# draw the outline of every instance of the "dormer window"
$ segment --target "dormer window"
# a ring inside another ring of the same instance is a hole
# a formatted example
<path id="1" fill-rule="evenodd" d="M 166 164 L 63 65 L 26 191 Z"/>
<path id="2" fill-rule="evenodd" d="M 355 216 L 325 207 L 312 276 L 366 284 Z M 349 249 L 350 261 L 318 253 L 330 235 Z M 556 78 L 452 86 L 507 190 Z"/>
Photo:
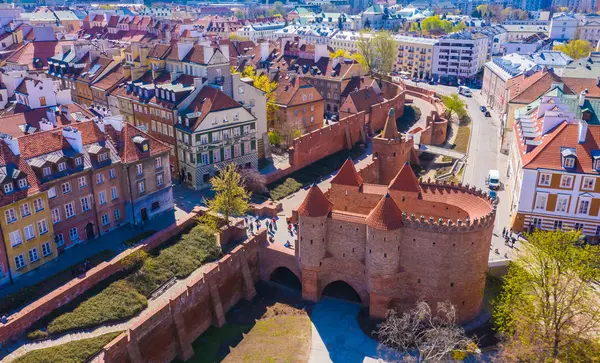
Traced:
<path id="1" fill-rule="evenodd" d="M 42 171 L 43 172 L 43 176 L 49 176 L 51 173 L 51 168 L 49 167 L 44 167 Z"/>
<path id="2" fill-rule="evenodd" d="M 101 153 L 103 154 L 99 154 L 98 159 L 99 162 L 102 162 L 107 160 L 108 158 L 108 153 Z"/>
<path id="3" fill-rule="evenodd" d="M 563 167 L 568 169 L 569 168 L 574 168 L 575 164 L 575 158 L 573 157 L 565 157 L 564 160 Z"/>
<path id="4" fill-rule="evenodd" d="M 58 164 L 58 165 L 59 172 L 63 172 L 62 171 L 66 170 L 66 163 L 64 162 L 62 162 Z"/>
<path id="5" fill-rule="evenodd" d="M 13 189 L 13 184 L 11 183 L 6 183 L 8 184 L 4 184 L 4 191 L 5 193 L 9 193 L 13 191 L 14 187 Z"/>
<path id="6" fill-rule="evenodd" d="M 24 178 L 18 180 L 19 188 L 22 189 L 26 187 L 27 187 L 27 180 Z"/>
<path id="7" fill-rule="evenodd" d="M 562 167 L 566 169 L 570 169 L 575 168 L 576 159 L 577 155 L 576 153 L 576 149 L 574 148 L 563 147 L 561 149 Z"/>

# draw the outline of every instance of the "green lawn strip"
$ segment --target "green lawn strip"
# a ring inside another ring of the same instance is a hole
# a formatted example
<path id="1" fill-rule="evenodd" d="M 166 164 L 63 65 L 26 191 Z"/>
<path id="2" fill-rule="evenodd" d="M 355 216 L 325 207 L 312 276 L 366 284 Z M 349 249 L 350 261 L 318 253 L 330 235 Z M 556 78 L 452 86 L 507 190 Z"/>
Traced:
<path id="1" fill-rule="evenodd" d="M 151 230 L 147 230 L 139 234 L 124 241 L 123 243 L 126 247 L 130 247 L 135 245 L 141 241 L 142 240 L 150 236 L 156 232 L 157 231 Z"/>
<path id="2" fill-rule="evenodd" d="M 351 150 L 343 150 L 315 162 L 291 174 L 287 178 L 276 181 L 266 186 L 269 189 L 271 198 L 275 200 L 283 199 L 299 190 L 302 186 L 313 182 L 338 170 L 349 156 L 354 159 L 359 157 L 364 153 L 364 149 L 358 146 L 354 146 Z"/>
<path id="3" fill-rule="evenodd" d="M 469 126 L 467 125 L 460 125 L 458 129 L 453 149 L 459 152 L 463 153 L 467 153 L 470 139 L 470 133 L 471 131 Z"/>
<path id="4" fill-rule="evenodd" d="M 101 351 L 103 347 L 116 337 L 122 332 L 112 332 L 97 337 L 86 339 L 78 340 L 48 348 L 31 351 L 13 361 L 15 363 L 53 363 L 57 362 L 66 363 L 83 363 Z"/>
<path id="5" fill-rule="evenodd" d="M 18 291 L 8 295 L 0 299 L 0 315 L 6 315 L 19 308 L 45 295 L 70 281 L 75 277 L 72 271 L 77 270 L 84 265 L 84 260 L 51 276 L 33 285 L 25 287 Z M 115 255 L 114 251 L 107 250 L 103 250 L 85 259 L 91 263 L 89 264 L 93 267 L 107 260 Z"/>
<path id="6" fill-rule="evenodd" d="M 226 324 L 219 328 L 212 326 L 207 330 L 197 339 L 191 344 L 196 354 L 186 362 L 191 363 L 213 363 L 220 362 L 229 351 L 226 347 L 237 345 L 246 333 L 253 327 L 249 325 L 238 325 Z M 176 360 L 172 363 L 181 363 L 181 360 Z"/>
<path id="7" fill-rule="evenodd" d="M 152 255 L 140 252 L 130 257 L 128 272 L 121 274 L 118 279 L 73 304 L 68 310 L 64 310 L 36 326 L 37 329 L 28 334 L 29 339 L 36 339 L 77 329 L 89 328 L 110 322 L 121 321 L 134 316 L 147 307 L 147 297 L 156 289 L 173 277 L 181 278 L 186 276 L 206 262 L 219 256 L 220 250 L 216 245 L 214 236 L 202 230 L 200 226 L 196 226 L 187 233 L 176 237 L 173 241 L 165 243 L 168 247 L 164 248 Z M 42 329 L 46 324 L 47 330 Z"/>

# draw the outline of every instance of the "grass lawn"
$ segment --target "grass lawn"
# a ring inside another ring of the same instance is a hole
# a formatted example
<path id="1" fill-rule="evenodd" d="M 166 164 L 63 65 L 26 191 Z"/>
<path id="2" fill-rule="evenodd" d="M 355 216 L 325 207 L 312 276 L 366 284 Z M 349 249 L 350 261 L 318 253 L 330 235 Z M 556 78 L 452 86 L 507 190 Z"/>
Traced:
<path id="1" fill-rule="evenodd" d="M 349 156 L 354 159 L 359 157 L 364 153 L 364 149 L 359 146 L 355 146 L 350 150 L 346 150 L 340 151 L 313 163 L 291 174 L 287 178 L 279 180 L 267 185 L 271 198 L 277 200 L 284 198 L 299 190 L 302 186 L 313 182 L 338 170 Z"/>
<path id="2" fill-rule="evenodd" d="M 13 311 L 45 295 L 72 280 L 74 277 L 72 269 L 76 270 L 83 266 L 84 260 L 47 278 L 34 285 L 23 288 L 16 292 L 0 298 L 0 315 L 7 315 Z M 109 250 L 103 250 L 87 258 L 91 266 L 93 267 L 113 257 L 115 253 Z"/>
<path id="3" fill-rule="evenodd" d="M 114 332 L 92 338 L 74 341 L 53 347 L 36 350 L 29 352 L 13 361 L 15 363 L 53 363 L 57 362 L 66 363 L 80 363 L 85 362 L 96 354 L 107 344 L 122 332 Z"/>
<path id="4" fill-rule="evenodd" d="M 141 252 L 130 258 L 128 272 L 122 273 L 120 278 L 98 291 L 93 291 L 76 301 L 68 310 L 47 317 L 48 321 L 41 321 L 27 336 L 31 339 L 43 338 L 48 335 L 58 334 L 73 330 L 94 327 L 105 323 L 125 320 L 136 315 L 147 307 L 147 299 L 153 291 L 172 278 L 182 278 L 189 275 L 207 261 L 217 258 L 220 254 L 220 250 L 216 243 L 214 235 L 205 232 L 200 226 L 196 226 L 186 234 L 175 237 L 171 243 L 166 243 L 166 247 L 152 255 Z M 46 325 L 47 329 L 39 329 Z"/>
<path id="5" fill-rule="evenodd" d="M 470 126 L 467 122 L 466 124 L 461 124 L 458 129 L 453 149 L 462 153 L 467 153 L 470 140 L 470 135 L 471 131 Z"/>
<path id="6" fill-rule="evenodd" d="M 311 330 L 310 319 L 305 311 L 281 303 L 277 303 L 268 308 L 266 313 L 258 320 L 254 326 L 246 325 L 237 325 L 227 324 L 221 328 L 211 327 L 192 344 L 196 355 L 187 362 L 200 363 L 213 363 L 217 362 L 232 363 L 246 362 L 250 363 L 257 362 L 282 363 L 286 362 L 295 363 L 304 363 L 308 361 L 310 346 Z"/>

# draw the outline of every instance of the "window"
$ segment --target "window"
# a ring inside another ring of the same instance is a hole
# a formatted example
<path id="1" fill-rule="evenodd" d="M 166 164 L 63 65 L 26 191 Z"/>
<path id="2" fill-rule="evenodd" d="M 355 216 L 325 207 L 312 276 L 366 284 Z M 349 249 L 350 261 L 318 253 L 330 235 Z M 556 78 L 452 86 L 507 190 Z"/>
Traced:
<path id="1" fill-rule="evenodd" d="M 97 175 L 96 173 L 97 184 L 102 184 L 104 180 L 103 179 L 103 175 L 102 173 L 98 173 Z"/>
<path id="2" fill-rule="evenodd" d="M 77 166 L 81 166 L 82 164 L 82 159 L 81 157 L 77 157 L 76 159 L 75 157 L 75 165 Z"/>
<path id="3" fill-rule="evenodd" d="M 163 174 L 158 174 L 156 177 L 156 185 L 160 187 L 161 186 L 163 185 Z"/>
<path id="4" fill-rule="evenodd" d="M 62 171 L 66 170 L 66 163 L 64 162 L 62 162 L 58 164 L 58 165 L 59 172 L 63 172 Z"/>
<path id="5" fill-rule="evenodd" d="M 563 226 L 563 221 L 559 220 L 555 220 L 553 226 L 554 230 L 562 230 Z"/>
<path id="6" fill-rule="evenodd" d="M 576 230 L 583 230 L 584 226 L 582 223 L 575 223 L 573 229 Z"/>
<path id="7" fill-rule="evenodd" d="M 44 257 L 48 256 L 48 255 L 52 254 L 52 252 L 50 242 L 45 242 L 47 243 L 42 244 L 42 252 Z"/>
<path id="8" fill-rule="evenodd" d="M 242 85 L 238 86 L 238 94 L 244 94 L 244 87 L 245 86 Z"/>
<path id="9" fill-rule="evenodd" d="M 138 183 L 138 188 L 139 194 L 143 194 L 145 191 L 145 185 L 144 181 L 142 181 Z"/>
<path id="10" fill-rule="evenodd" d="M 106 204 L 107 200 L 105 191 L 100 191 L 99 194 L 99 201 L 100 205 Z"/>
<path id="11" fill-rule="evenodd" d="M 583 178 L 582 189 L 589 190 L 593 190 L 595 185 L 595 178 L 591 177 L 585 177 Z"/>
<path id="12" fill-rule="evenodd" d="M 62 247 L 64 244 L 64 236 L 62 233 L 60 234 L 55 235 L 55 243 L 57 248 L 60 247 Z"/>
<path id="13" fill-rule="evenodd" d="M 48 193 L 48 198 L 51 199 L 56 197 L 56 188 L 54 187 L 52 187 L 48 190 L 47 195 Z"/>
<path id="14" fill-rule="evenodd" d="M 547 198 L 547 194 L 545 193 L 538 193 L 535 204 L 535 209 L 544 209 L 546 208 Z"/>
<path id="15" fill-rule="evenodd" d="M 47 220 L 45 219 L 42 220 L 37 222 L 38 232 L 40 235 L 44 234 L 48 232 L 48 227 Z"/>
<path id="16" fill-rule="evenodd" d="M 226 140 L 230 139 L 230 131 L 228 128 L 227 130 L 223 130 L 223 139 Z"/>
<path id="17" fill-rule="evenodd" d="M 566 168 L 573 168 L 575 165 L 575 158 L 573 157 L 565 157 L 564 159 L 564 163 L 563 167 Z"/>
<path id="18" fill-rule="evenodd" d="M 34 200 L 34 208 L 37 213 L 45 208 L 43 199 L 39 198 L 38 198 Z"/>
<path id="19" fill-rule="evenodd" d="M 78 178 L 78 182 L 79 188 L 82 188 L 86 186 L 87 184 L 87 180 L 85 176 L 83 176 Z"/>
<path id="20" fill-rule="evenodd" d="M 51 210 L 51 216 L 53 224 L 60 222 L 61 218 L 60 213 L 60 209 L 58 208 L 54 208 L 56 209 Z"/>
<path id="21" fill-rule="evenodd" d="M 306 101 L 307 100 L 307 96 L 305 95 L 302 96 L 302 101 Z"/>
<path id="22" fill-rule="evenodd" d="M 137 174 L 138 176 L 143 174 L 143 166 L 140 162 L 140 164 L 137 164 L 136 167 Z"/>
<path id="23" fill-rule="evenodd" d="M 78 241 L 79 237 L 78 235 L 78 231 L 76 227 L 71 229 L 70 229 L 69 233 L 70 239 L 72 242 Z"/>
<path id="24" fill-rule="evenodd" d="M 64 206 L 65 210 L 65 214 L 67 219 L 72 217 L 75 215 L 74 206 L 72 202 L 70 203 L 69 203 Z"/>
<path id="25" fill-rule="evenodd" d="M 314 105 L 311 105 L 310 107 L 310 111 L 314 111 Z"/>
<path id="26" fill-rule="evenodd" d="M 209 141 L 208 136 L 207 134 L 202 134 L 204 135 L 200 135 L 200 143 L 203 144 L 208 144 Z"/>
<path id="27" fill-rule="evenodd" d="M 43 170 L 43 176 L 49 176 L 51 173 L 51 168 L 47 167 L 44 167 Z"/>
<path id="28" fill-rule="evenodd" d="M 118 198 L 118 196 L 117 187 L 112 187 L 111 190 L 111 200 L 114 200 Z"/>
<path id="29" fill-rule="evenodd" d="M 45 97 L 39 97 L 39 102 L 41 107 L 46 106 L 46 101 Z"/>
<path id="30" fill-rule="evenodd" d="M 213 163 L 217 163 L 220 162 L 221 157 L 220 150 L 221 149 L 217 149 L 212 151 L 213 159 Z"/>
<path id="31" fill-rule="evenodd" d="M 160 203 L 157 201 L 156 201 L 151 204 L 151 211 L 155 211 L 159 209 L 160 207 Z"/>
<path id="32" fill-rule="evenodd" d="M 234 147 L 234 157 L 238 157 L 241 156 L 241 145 L 239 144 L 235 144 Z"/>
<path id="33" fill-rule="evenodd" d="M 5 193 L 9 193 L 13 191 L 13 184 L 11 183 L 6 183 L 8 184 L 4 184 L 4 189 Z"/>
<path id="34" fill-rule="evenodd" d="M 17 230 L 9 233 L 9 238 L 11 242 L 11 246 L 14 247 L 19 245 L 23 242 L 21 237 L 20 230 Z"/>
<path id="35" fill-rule="evenodd" d="M 15 257 L 15 262 L 16 268 L 17 270 L 23 268 L 25 265 L 25 260 L 23 255 L 22 254 Z"/>
<path id="36" fill-rule="evenodd" d="M 109 172 L 109 179 L 113 179 L 117 177 L 116 176 L 115 169 L 110 169 Z"/>
<path id="37" fill-rule="evenodd" d="M 241 131 L 239 127 L 237 127 L 233 129 L 233 133 L 234 137 L 237 137 L 241 135 Z"/>
<path id="38" fill-rule="evenodd" d="M 66 182 L 61 185 L 63 195 L 64 194 L 69 194 L 71 191 L 71 187 L 69 182 Z"/>
<path id="39" fill-rule="evenodd" d="M 545 174 L 540 174 L 539 185 L 544 186 L 549 186 L 551 182 L 551 174 L 547 174 L 543 173 Z"/>
<path id="40" fill-rule="evenodd" d="M 231 148 L 229 147 L 225 147 L 224 150 L 224 159 L 226 160 L 230 160 L 231 158 Z"/>
<path id="41" fill-rule="evenodd" d="M 588 214 L 590 204 L 590 200 L 586 199 L 583 199 L 579 201 L 579 204 L 577 212 L 580 214 Z"/>
<path id="42" fill-rule="evenodd" d="M 155 165 L 156 169 L 158 169 L 162 167 L 162 159 L 159 157 L 158 156 L 155 160 Z"/>
<path id="43" fill-rule="evenodd" d="M 105 226 L 109 224 L 109 218 L 108 214 L 104 214 L 102 217 L 102 222 L 103 226 Z"/>
<path id="44" fill-rule="evenodd" d="M 81 199 L 81 203 L 82 211 L 87 211 L 91 209 L 90 204 L 90 202 L 89 197 L 85 197 Z"/>
<path id="45" fill-rule="evenodd" d="M 24 178 L 18 180 L 19 188 L 22 189 L 26 187 L 27 187 L 27 180 Z"/>
<path id="46" fill-rule="evenodd" d="M 32 248 L 34 249 L 29 250 L 28 255 L 29 253 L 29 259 L 30 263 L 32 263 L 40 259 L 38 253 L 37 248 Z"/>
<path id="47" fill-rule="evenodd" d="M 24 228 L 24 235 L 26 240 L 30 240 L 34 238 L 35 238 L 35 234 L 34 230 L 33 225 L 29 225 L 25 227 Z"/>
<path id="48" fill-rule="evenodd" d="M 219 132 L 213 132 L 212 134 L 212 138 L 213 142 L 218 142 L 219 140 Z"/>
<path id="49" fill-rule="evenodd" d="M 116 220 L 120 219 L 120 209 L 115 209 L 113 213 L 115 221 Z"/>
<path id="50" fill-rule="evenodd" d="M 559 195 L 557 199 L 556 210 L 558 212 L 566 212 L 567 210 L 569 198 L 569 196 L 563 195 Z"/>
<path id="51" fill-rule="evenodd" d="M 31 213 L 30 207 L 29 203 L 25 203 L 20 206 L 21 216 L 22 218 L 30 215 Z"/>
<path id="52" fill-rule="evenodd" d="M 572 186 L 573 180 L 573 176 L 568 175 L 564 175 L 562 176 L 561 177 L 561 187 L 564 188 L 571 188 Z"/>
<path id="53" fill-rule="evenodd" d="M 205 152 L 201 154 L 201 163 L 204 165 L 208 165 L 209 163 L 209 156 L 208 152 Z"/>

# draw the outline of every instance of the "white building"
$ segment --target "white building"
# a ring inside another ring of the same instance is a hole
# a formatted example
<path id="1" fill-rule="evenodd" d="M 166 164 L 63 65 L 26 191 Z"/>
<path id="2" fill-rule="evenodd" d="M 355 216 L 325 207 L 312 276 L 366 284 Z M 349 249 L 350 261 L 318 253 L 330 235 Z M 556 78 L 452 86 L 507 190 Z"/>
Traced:
<path id="1" fill-rule="evenodd" d="M 277 39 L 276 32 L 282 30 L 285 26 L 285 22 L 267 22 L 263 23 L 258 23 L 248 24 L 240 28 L 235 33 L 240 37 L 246 38 L 254 42 L 262 39 L 267 40 L 272 40 Z"/>
<path id="2" fill-rule="evenodd" d="M 565 14 L 560 15 L 552 18 L 550 25 L 549 37 L 552 39 L 567 40 L 575 39 L 576 38 L 579 21 L 573 16 Z"/>
<path id="3" fill-rule="evenodd" d="M 593 48 L 600 40 L 600 15 L 594 14 L 587 14 L 581 22 L 579 27 L 578 32 L 579 39 L 586 40 L 590 42 Z"/>
<path id="4" fill-rule="evenodd" d="M 440 77 L 448 77 L 469 78 L 474 76 L 482 69 L 486 62 L 488 51 L 488 39 L 485 35 L 478 33 L 466 31 L 461 31 L 450 34 L 440 38 L 438 44 L 434 47 L 433 70 L 433 75 Z"/>

